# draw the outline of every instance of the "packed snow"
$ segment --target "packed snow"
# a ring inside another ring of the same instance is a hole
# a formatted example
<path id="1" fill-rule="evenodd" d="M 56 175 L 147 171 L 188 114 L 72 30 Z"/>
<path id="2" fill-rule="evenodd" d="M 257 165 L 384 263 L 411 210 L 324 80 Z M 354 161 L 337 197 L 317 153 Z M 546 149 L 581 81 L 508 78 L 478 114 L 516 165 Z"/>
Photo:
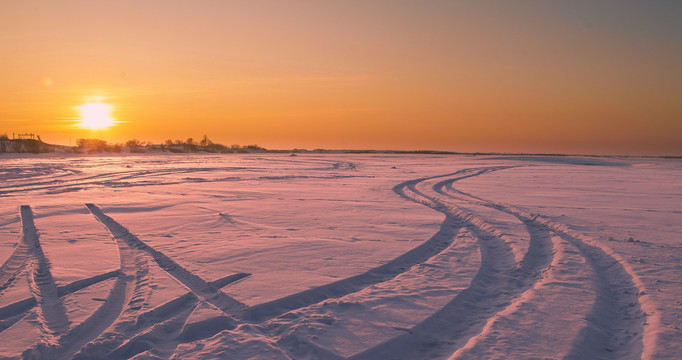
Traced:
<path id="1" fill-rule="evenodd" d="M 0 358 L 71 359 L 527 359 L 679 359 L 682 349 L 682 159 L 632 158 L 362 154 L 237 154 L 225 155 L 149 154 L 107 157 L 42 155 L 35 157 L 2 155 L 0 168 Z"/>

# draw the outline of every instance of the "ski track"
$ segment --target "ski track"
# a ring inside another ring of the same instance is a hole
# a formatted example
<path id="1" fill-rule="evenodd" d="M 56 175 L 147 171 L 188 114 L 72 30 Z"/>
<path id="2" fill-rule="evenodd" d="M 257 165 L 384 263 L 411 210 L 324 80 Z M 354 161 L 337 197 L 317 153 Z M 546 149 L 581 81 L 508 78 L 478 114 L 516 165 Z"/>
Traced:
<path id="1" fill-rule="evenodd" d="M 468 287 L 459 292 L 443 307 L 405 333 L 352 356 L 347 359 L 398 359 L 495 357 L 494 345 L 524 339 L 505 356 L 521 358 L 544 356 L 549 352 L 567 359 L 628 359 L 651 358 L 657 342 L 656 334 L 646 324 L 658 324 L 659 316 L 641 281 L 628 263 L 603 244 L 574 231 L 567 226 L 509 205 L 487 200 L 458 190 L 453 186 L 456 181 L 517 166 L 494 166 L 464 169 L 448 174 L 409 180 L 395 186 L 392 191 L 402 197 L 442 213 L 445 217 L 438 231 L 428 240 L 394 259 L 361 274 L 264 303 L 248 307 L 222 292 L 221 288 L 250 274 L 236 274 L 211 282 L 207 282 L 139 239 L 93 204 L 85 204 L 88 209 L 111 233 L 119 248 L 122 269 L 57 287 L 49 272 L 49 262 L 41 250 L 30 207 L 21 206 L 23 238 L 0 269 L 0 295 L 28 265 L 33 297 L 0 308 L 0 332 L 18 321 L 37 304 L 42 333 L 40 343 L 23 353 L 24 358 L 111 358 L 131 358 L 146 352 L 145 357 L 170 358 L 179 344 L 210 338 L 221 331 L 263 323 L 295 310 L 302 309 L 329 299 L 337 299 L 394 278 L 447 249 L 460 229 L 467 228 L 478 241 L 481 258 L 480 268 Z M 105 302 L 86 320 L 70 329 L 61 297 L 112 276 L 119 276 Z M 516 217 L 529 235 L 528 249 L 521 259 L 516 259 L 511 246 L 497 229 L 471 211 L 455 206 L 454 200 L 491 208 Z M 151 260 L 191 291 L 153 309 L 143 311 L 143 304 L 150 291 L 148 265 Z M 293 357 L 320 358 L 343 358 L 304 339 L 276 336 L 264 328 L 251 326 Z M 572 310 L 585 316 L 581 322 L 562 320 L 562 314 L 552 314 L 553 303 L 576 297 Z M 188 324 L 187 319 L 202 301 L 222 311 L 223 315 Z M 333 170 L 355 170 L 356 164 L 342 162 L 331 164 Z M 558 331 L 572 334 L 559 343 L 550 336 Z M 539 341 L 546 347 L 532 346 Z"/>

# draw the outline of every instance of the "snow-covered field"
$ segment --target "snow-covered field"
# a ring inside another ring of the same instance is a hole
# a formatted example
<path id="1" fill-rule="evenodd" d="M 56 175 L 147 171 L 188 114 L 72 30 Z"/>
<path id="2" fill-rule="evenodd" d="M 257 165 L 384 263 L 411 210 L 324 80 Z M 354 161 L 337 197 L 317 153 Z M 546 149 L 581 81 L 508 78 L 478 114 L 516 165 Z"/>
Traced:
<path id="1" fill-rule="evenodd" d="M 682 351 L 682 159 L 401 155 L 248 155 L 147 155 L 143 156 L 0 158 L 0 357 L 49 359 L 150 358 L 211 359 L 679 359 Z"/>

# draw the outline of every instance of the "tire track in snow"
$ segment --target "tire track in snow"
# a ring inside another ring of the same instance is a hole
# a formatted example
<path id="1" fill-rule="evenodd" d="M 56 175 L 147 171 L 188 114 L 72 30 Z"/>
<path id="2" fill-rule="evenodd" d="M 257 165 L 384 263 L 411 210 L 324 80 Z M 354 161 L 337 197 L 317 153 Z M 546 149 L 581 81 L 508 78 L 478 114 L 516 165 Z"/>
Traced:
<path id="1" fill-rule="evenodd" d="M 392 279 L 413 267 L 431 258 L 451 246 L 455 236 L 461 228 L 460 220 L 450 217 L 446 217 L 437 233 L 427 241 L 385 264 L 358 275 L 291 295 L 269 302 L 253 306 L 247 309 L 239 319 L 247 323 L 261 323 L 291 311 L 309 306 L 328 299 L 339 298 L 352 293 L 360 291 L 372 285 Z M 209 328 L 213 330 L 189 337 L 190 331 L 184 331 L 174 345 L 208 338 L 223 330 L 233 329 L 239 323 L 226 321 L 220 317 L 208 318 L 205 322 L 211 322 Z M 146 345 L 134 345 L 127 345 L 127 349 L 138 349 L 146 352 Z M 144 335 L 140 342 L 149 341 L 150 335 Z M 169 328 L 164 323 L 163 328 Z M 167 343 L 173 341 L 166 339 Z"/>
<path id="2" fill-rule="evenodd" d="M 17 242 L 9 257 L 0 266 L 0 298 L 5 290 L 12 285 L 25 267 L 28 254 L 26 245 L 20 238 Z M 20 217 L 1 223 L 0 226 L 1 227 L 20 222 Z"/>
<path id="3" fill-rule="evenodd" d="M 192 292 L 187 293 L 138 315 L 134 321 L 129 321 L 116 332 L 116 336 L 111 336 L 99 342 L 92 342 L 84 347 L 75 355 L 73 359 L 118 358 L 129 358 L 149 349 L 150 342 L 158 343 L 163 340 L 167 343 L 173 342 L 173 338 L 170 334 L 177 336 L 181 335 L 185 328 L 187 318 L 200 303 L 200 299 Z M 213 287 L 222 288 L 251 275 L 246 273 L 238 273 L 221 278 L 210 283 Z M 234 321 L 228 321 L 225 326 L 213 329 L 225 330 L 234 328 Z"/>
<path id="4" fill-rule="evenodd" d="M 1 332 L 8 328 L 26 314 L 26 313 L 37 305 L 37 300 L 33 297 L 29 297 L 12 303 L 2 307 L 0 307 L 0 332 Z M 120 271 L 116 270 L 87 278 L 78 280 L 66 285 L 58 286 L 57 290 L 60 298 L 100 282 L 119 275 Z"/>
<path id="5" fill-rule="evenodd" d="M 468 178 L 492 171 L 500 170 L 509 167 L 490 167 L 488 168 L 466 169 L 450 174 L 407 181 L 394 187 L 394 191 L 405 198 L 424 205 L 450 216 L 458 217 L 479 240 L 481 251 L 481 267 L 468 288 L 463 290 L 446 305 L 431 316 L 415 326 L 406 333 L 353 356 L 349 359 L 372 359 L 381 358 L 406 359 L 445 356 L 482 331 L 487 320 L 497 314 L 501 308 L 507 307 L 514 297 L 530 289 L 537 280 L 535 275 L 551 263 L 552 257 L 549 233 L 544 230 L 527 227 L 530 235 L 530 243 L 528 252 L 521 263 L 517 264 L 509 244 L 503 240 L 500 232 L 475 215 L 454 207 L 433 195 L 428 195 L 419 189 L 418 185 L 434 179 L 455 175 L 457 179 Z"/>
<path id="6" fill-rule="evenodd" d="M 593 281 L 596 285 L 596 298 L 593 306 L 586 318 L 588 323 L 578 335 L 567 358 L 571 359 L 592 358 L 609 359 L 640 358 L 651 358 L 657 342 L 657 334 L 651 330 L 654 326 L 647 327 L 645 324 L 657 325 L 660 321 L 660 316 L 652 300 L 647 294 L 642 282 L 629 264 L 609 248 L 601 243 L 572 230 L 568 226 L 553 221 L 538 214 L 532 214 L 510 205 L 499 203 L 460 191 L 454 187 L 455 178 L 437 184 L 440 191 L 447 189 L 449 196 L 464 198 L 464 200 L 477 203 L 515 216 L 522 221 L 553 231 L 578 249 L 595 273 Z"/>
<path id="7" fill-rule="evenodd" d="M 181 336 L 184 326 L 198 303 L 198 302 L 179 311 L 177 315 L 169 319 L 154 325 L 146 331 L 127 340 L 120 346 L 114 349 L 106 355 L 106 358 L 115 359 L 128 359 L 133 357 L 146 351 L 152 351 L 157 358 L 170 358 L 179 342 L 175 340 Z M 166 346 L 153 346 L 163 343 Z M 93 358 L 88 356 L 83 359 Z M 169 346 L 169 342 L 174 344 Z"/>
<path id="8" fill-rule="evenodd" d="M 69 358 L 87 343 L 97 338 L 117 321 L 136 316 L 151 290 L 149 286 L 149 280 L 148 257 L 143 254 L 137 253 L 120 239 L 114 238 L 119 251 L 120 265 L 117 279 L 104 301 L 92 314 L 80 323 L 74 326 L 66 333 L 51 343 L 40 342 L 22 353 L 23 358 L 38 358 L 62 359 Z"/>
<path id="9" fill-rule="evenodd" d="M 643 355 L 646 342 L 642 341 L 644 336 L 647 314 L 643 312 L 638 297 L 646 292 L 633 284 L 632 279 L 620 262 L 599 247 L 585 242 L 580 238 L 561 233 L 563 238 L 578 248 L 596 273 L 597 296 L 590 312 L 586 318 L 588 324 L 583 329 L 575 340 L 572 350 L 566 358 L 571 359 L 595 358 L 602 359 L 629 359 L 650 358 Z"/>
<path id="10" fill-rule="evenodd" d="M 361 290 L 377 283 L 391 279 L 415 265 L 425 261 L 447 248 L 452 242 L 456 234 L 462 226 L 462 222 L 456 217 L 446 216 L 438 232 L 425 242 L 400 256 L 378 267 L 371 269 L 364 273 L 281 298 L 266 303 L 255 305 L 247 309 L 244 319 L 249 322 L 262 322 L 281 315 L 287 312 L 305 307 L 332 298 L 338 298 Z M 404 189 L 426 179 L 409 180 L 394 187 L 394 191 L 400 195 L 410 200 L 420 202 L 405 195 Z M 478 175 L 467 173 L 472 172 L 468 169 L 443 176 L 461 174 L 462 178 Z M 492 171 L 498 167 L 483 170 L 475 169 L 479 172 Z"/>
<path id="11" fill-rule="evenodd" d="M 242 314 L 246 308 L 245 305 L 222 292 L 195 274 L 186 269 L 164 254 L 148 245 L 131 233 L 127 229 L 105 214 L 94 204 L 86 204 L 91 213 L 101 222 L 116 239 L 120 239 L 126 243 L 133 249 L 147 253 L 156 262 L 158 266 L 185 286 L 192 292 L 204 301 L 216 307 L 229 316 L 234 316 Z"/>
<path id="12" fill-rule="evenodd" d="M 22 238 L 17 244 L 9 258 L 0 267 L 0 297 L 7 288 L 11 286 L 26 266 L 28 255 L 28 248 Z"/>
<path id="13" fill-rule="evenodd" d="M 486 261 L 473 280 L 481 283 L 477 290 L 495 287 L 487 286 L 492 277 L 501 283 L 512 282 L 516 284 L 518 281 L 503 273 L 510 273 L 517 268 L 514 258 L 507 244 L 502 240 L 498 231 L 471 215 L 454 209 L 434 198 L 421 193 L 416 187 L 417 183 L 435 178 L 452 175 L 460 175 L 461 179 L 508 167 L 495 167 L 483 169 L 467 169 L 450 174 L 434 177 L 407 181 L 394 187 L 396 193 L 405 198 L 429 206 L 447 215 L 439 231 L 424 243 L 393 260 L 381 266 L 358 275 L 269 302 L 253 306 L 247 310 L 243 320 L 253 323 L 263 322 L 292 311 L 312 305 L 328 299 L 339 298 L 366 288 L 379 282 L 387 281 L 438 254 L 448 247 L 461 227 L 466 226 L 480 239 L 482 260 Z M 446 312 L 450 315 L 460 310 L 456 307 L 451 307 L 436 314 L 430 318 L 440 317 Z M 416 198 L 407 194 L 408 189 L 419 197 Z M 489 306 L 482 313 L 494 313 Z M 480 302 L 480 297 L 469 301 Z M 366 358 L 374 358 L 375 354 L 371 354 Z M 472 322 L 467 322 L 467 328 L 471 326 Z M 518 284 L 512 287 L 518 291 Z M 472 291 L 467 288 L 464 293 Z M 485 321 L 485 317 L 477 322 Z M 395 352 L 390 356 L 397 356 Z"/>
<path id="14" fill-rule="evenodd" d="M 261 304 L 255 305 L 247 309 L 243 318 L 245 321 L 259 323 L 279 316 L 287 312 L 309 306 L 331 298 L 338 298 L 361 290 L 377 283 L 389 280 L 406 271 L 411 267 L 432 257 L 447 248 L 452 242 L 460 227 L 459 221 L 450 217 L 446 217 L 437 233 L 425 242 L 394 259 L 380 266 L 370 269 L 364 273 L 314 288 Z"/>
<path id="15" fill-rule="evenodd" d="M 175 175 L 179 174 L 214 170 L 205 168 L 191 168 L 179 170 L 169 170 L 165 169 L 159 170 L 125 171 L 111 172 L 66 179 L 54 179 L 30 182 L 24 182 L 7 186 L 0 185 L 0 194 L 23 191 L 29 191 L 49 189 L 64 187 L 71 187 L 105 183 L 118 181 L 146 176 L 152 176 Z M 75 174 L 66 174 L 61 176 L 62 177 Z M 243 169 L 241 168 L 234 168 L 237 170 Z"/>
<path id="16" fill-rule="evenodd" d="M 181 174 L 190 174 L 198 172 L 207 172 L 217 170 L 226 171 L 246 170 L 246 168 L 239 167 L 229 168 L 221 167 L 219 168 L 195 168 L 168 170 L 123 171 L 106 173 L 62 180 L 52 180 L 39 182 L 15 184 L 7 186 L 0 185 L 0 196 L 41 190 L 47 193 L 57 193 L 81 190 L 101 186 L 118 187 L 122 186 L 129 187 L 140 186 L 185 184 L 193 182 L 213 182 L 259 180 L 278 180 L 282 179 L 307 178 L 334 178 L 357 177 L 356 175 L 340 175 L 322 176 L 300 175 L 268 176 L 249 177 L 244 175 L 214 179 L 192 178 L 175 179 L 163 178 L 167 175 L 177 176 Z M 329 170 L 349 169 L 354 170 L 356 166 L 352 163 L 330 164 Z M 328 170 L 326 168 L 316 170 Z"/>
<path id="17" fill-rule="evenodd" d="M 456 217 L 446 216 L 438 232 L 425 242 L 396 258 L 380 266 L 358 275 L 284 297 L 279 299 L 249 307 L 239 319 L 248 323 L 262 323 L 291 311 L 306 307 L 328 299 L 337 298 L 362 290 L 374 284 L 392 279 L 408 270 L 412 267 L 423 262 L 440 253 L 451 245 L 456 235 L 463 225 L 462 220 Z M 214 332 L 191 340 L 200 340 L 215 335 Z M 393 189 L 402 196 L 398 191 L 399 185 Z M 476 175 L 467 174 L 462 176 L 467 177 Z M 403 184 L 414 182 L 410 181 Z"/>
<path id="18" fill-rule="evenodd" d="M 635 273 L 619 256 L 597 242 L 571 230 L 566 226 L 504 204 L 499 204 L 458 191 L 452 186 L 455 181 L 510 167 L 468 168 L 451 174 L 407 181 L 395 187 L 394 191 L 402 197 L 430 207 L 446 215 L 439 231 L 443 231 L 446 223 L 453 228 L 468 227 L 479 239 L 482 254 L 486 259 L 470 288 L 463 291 L 470 294 L 457 298 L 406 334 L 350 358 L 371 358 L 375 356 L 390 355 L 394 358 L 420 358 L 430 355 L 445 354 L 460 346 L 458 356 L 490 341 L 489 331 L 527 304 L 531 304 L 547 284 L 531 278 L 553 258 L 547 253 L 550 231 L 555 232 L 565 244 L 578 250 L 579 260 L 573 254 L 573 261 L 588 264 L 593 275 L 596 298 L 586 318 L 587 324 L 571 344 L 567 358 L 648 358 L 653 348 L 642 344 L 644 338 L 652 338 L 655 345 L 655 334 L 646 331 L 645 320 L 656 321 L 656 314 L 642 314 L 647 298 Z M 522 261 L 516 262 L 497 230 L 472 214 L 455 208 L 440 196 L 446 195 L 511 214 L 521 220 L 530 233 L 531 244 Z M 187 308 L 180 306 L 174 316 L 149 322 L 148 330 L 127 339 L 113 354 L 130 357 L 145 351 L 140 345 L 162 342 L 189 341 L 210 337 L 215 333 L 187 339 L 187 331 L 176 332 L 179 326 L 183 326 Z M 301 308 L 317 302 L 316 297 L 336 298 L 334 291 L 359 291 L 352 289 L 355 284 L 349 288 L 340 283 L 353 278 L 349 278 L 334 283 L 285 298 L 249 308 L 241 318 L 250 321 L 265 321 L 288 311 L 285 307 Z M 115 225 L 125 230 L 119 240 L 133 248 L 136 253 L 143 251 L 153 257 L 152 251 L 144 249 L 145 244 L 109 217 Z M 438 195 L 420 189 L 427 181 L 447 176 L 455 176 L 431 187 Z M 261 309 L 266 316 L 255 320 L 251 317 L 255 307 L 265 305 Z M 554 263 L 567 256 L 565 251 L 560 250 Z M 173 329 L 171 338 L 165 338 L 162 331 Z M 460 310 L 473 311 L 473 314 L 457 315 Z M 463 324 L 460 330 L 452 326 L 453 321 Z M 404 272 L 407 268 L 395 267 L 393 271 Z M 108 225 L 93 213 L 108 229 L 117 238 Z M 137 241 L 125 240 L 126 235 L 133 236 Z M 441 336 L 453 330 L 459 334 Z M 190 297 L 200 300 L 190 291 Z M 414 349 L 417 353 L 410 354 L 409 349 Z M 488 297 L 494 300 L 480 302 Z M 468 344 L 461 348 L 465 339 Z M 409 351 L 401 351 L 407 346 Z"/>
<path id="19" fill-rule="evenodd" d="M 29 205 L 22 205 L 20 211 L 23 237 L 23 241 L 26 245 L 29 256 L 28 258 L 29 288 L 38 305 L 37 313 L 41 329 L 41 333 L 42 341 L 49 343 L 53 342 L 56 336 L 61 334 L 68 330 L 70 323 L 66 314 L 66 309 L 59 295 L 58 288 L 50 270 L 51 266 L 40 245 L 38 233 L 33 220 L 33 213 Z"/>
<path id="20" fill-rule="evenodd" d="M 553 238 L 555 254 L 551 264 L 542 274 L 539 281 L 531 288 L 513 300 L 510 305 L 490 318 L 480 334 L 471 338 L 465 345 L 457 350 L 448 360 L 478 358 L 494 358 L 502 356 L 515 359 L 530 358 L 542 358 L 551 353 L 557 358 L 565 358 L 571 350 L 573 338 L 577 336 L 583 324 L 575 319 L 575 314 L 587 314 L 590 309 L 590 303 L 583 300 L 595 301 L 595 287 L 588 280 L 594 276 L 594 272 L 577 248 L 554 234 Z M 504 344 L 515 343 L 513 347 L 504 350 L 504 355 L 495 346 L 500 343 Z M 561 306 L 561 311 L 556 311 L 557 306 Z"/>
<path id="21" fill-rule="evenodd" d="M 394 191 L 399 195 L 408 199 L 431 207 L 444 213 L 446 217 L 441 226 L 440 230 L 424 243 L 381 266 L 370 270 L 362 274 L 284 297 L 273 301 L 253 306 L 247 309 L 242 319 L 248 323 L 257 323 L 264 322 L 291 311 L 306 307 L 328 299 L 337 298 L 359 291 L 377 283 L 389 280 L 417 265 L 440 253 L 450 245 L 454 239 L 456 233 L 464 226 L 470 227 L 473 233 L 480 238 L 485 238 L 487 249 L 493 249 L 492 253 L 496 254 L 493 260 L 488 261 L 489 271 L 477 274 L 481 279 L 501 271 L 497 266 L 511 271 L 515 266 L 513 256 L 504 241 L 500 239 L 500 233 L 483 222 L 466 213 L 459 211 L 454 211 L 447 213 L 448 206 L 431 197 L 423 194 L 416 189 L 416 184 L 425 180 L 452 175 L 460 175 L 461 179 L 509 167 L 493 167 L 483 169 L 466 169 L 454 173 L 428 178 L 407 181 L 394 187 Z M 423 199 L 414 199 L 405 193 L 408 188 L 416 194 L 420 195 Z M 472 221 L 478 223 L 488 230 L 483 230 L 474 225 Z M 194 340 L 206 338 L 202 337 Z"/>
<path id="22" fill-rule="evenodd" d="M 54 341 L 37 343 L 21 355 L 25 358 L 36 358 L 65 359 L 84 349 L 114 344 L 112 348 L 127 340 L 136 333 L 156 324 L 164 319 L 174 319 L 180 311 L 189 306 L 186 302 L 197 304 L 200 300 L 195 293 L 190 292 L 184 296 L 149 311 L 141 313 L 143 305 L 151 291 L 149 287 L 149 268 L 150 254 L 139 248 L 139 244 L 129 242 L 119 229 L 111 233 L 119 249 L 121 261 L 121 269 L 115 272 L 119 277 L 104 302 L 93 314 Z M 60 297 L 90 284 L 94 281 L 111 274 L 107 273 L 91 279 L 84 279 L 61 288 Z M 247 276 L 249 274 L 235 274 L 207 284 L 219 288 Z M 20 302 L 7 309 L 17 312 L 20 308 L 30 306 L 29 302 Z M 93 213 L 109 230 L 113 223 Z M 15 322 L 21 319 L 21 315 L 10 318 Z M 162 267 L 166 271 L 170 266 Z"/>
<path id="23" fill-rule="evenodd" d="M 288 313 L 285 317 L 273 320 L 264 326 L 273 337 L 279 337 L 278 344 L 292 358 L 330 358 L 329 356 L 313 355 L 320 352 L 320 344 L 330 341 L 335 344 L 347 341 L 357 343 L 351 348 L 337 347 L 327 350 L 329 354 L 343 358 L 342 354 L 350 355 L 362 349 L 357 347 L 369 343 L 377 343 L 375 336 L 387 336 L 385 327 L 389 327 L 394 331 L 409 331 L 410 322 L 403 319 L 401 309 L 417 310 L 420 315 L 415 316 L 429 316 L 441 306 L 433 307 L 430 298 L 437 298 L 439 303 L 446 302 L 463 289 L 468 288 L 480 266 L 481 255 L 478 240 L 466 228 L 461 228 L 455 239 L 449 247 L 438 254 L 390 280 L 372 286 L 355 293 L 330 301 L 326 301 L 299 312 Z M 350 337 L 335 338 L 335 334 L 354 334 Z M 354 330 L 359 323 L 362 329 L 358 334 Z M 371 330 L 364 330 L 368 324 Z"/>

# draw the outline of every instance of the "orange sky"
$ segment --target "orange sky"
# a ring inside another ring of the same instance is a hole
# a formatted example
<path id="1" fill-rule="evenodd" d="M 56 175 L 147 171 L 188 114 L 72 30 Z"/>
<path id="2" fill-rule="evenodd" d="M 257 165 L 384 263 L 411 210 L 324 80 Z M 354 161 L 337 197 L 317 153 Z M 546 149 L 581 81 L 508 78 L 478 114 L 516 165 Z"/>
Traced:
<path id="1" fill-rule="evenodd" d="M 682 1 L 518 1 L 358 1 L 175 1 L 3 1 L 0 5 L 0 133 L 36 132 L 47 142 L 69 144 L 82 137 L 95 137 L 118 143 L 133 138 L 157 142 L 167 139 L 200 138 L 204 133 L 220 144 L 256 144 L 269 148 L 424 149 L 472 151 L 682 155 Z M 117 126 L 95 131 L 78 128 L 78 107 L 95 95 L 113 107 Z"/>

